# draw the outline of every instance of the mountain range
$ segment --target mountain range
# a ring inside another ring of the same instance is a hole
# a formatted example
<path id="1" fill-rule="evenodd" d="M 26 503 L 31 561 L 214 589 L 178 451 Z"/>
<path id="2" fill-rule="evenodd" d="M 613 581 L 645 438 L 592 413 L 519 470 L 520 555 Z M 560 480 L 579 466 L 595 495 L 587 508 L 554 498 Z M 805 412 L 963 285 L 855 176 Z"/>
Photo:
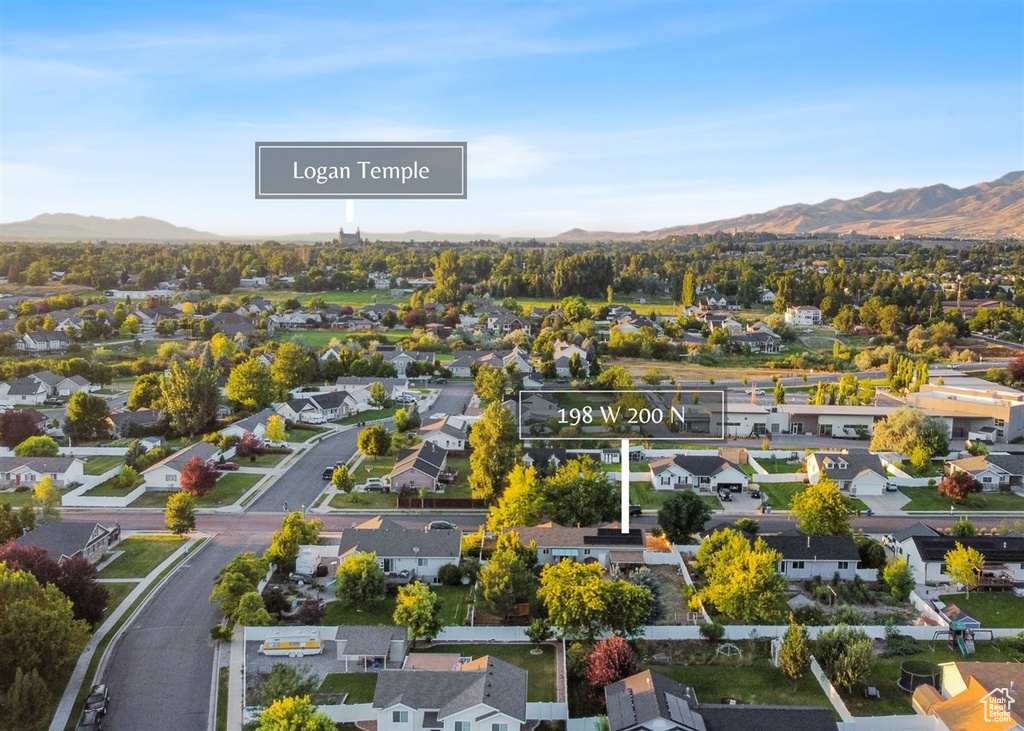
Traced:
<path id="1" fill-rule="evenodd" d="M 1024 235 L 1024 171 L 1014 171 L 996 180 L 958 189 L 943 184 L 884 192 L 877 191 L 851 200 L 830 199 L 814 204 L 791 204 L 764 212 L 708 222 L 637 232 L 588 231 L 576 228 L 539 241 L 549 242 L 632 241 L 665 239 L 674 236 L 700 233 L 755 231 L 783 234 L 855 232 L 870 235 L 891 235 L 946 236 L 961 238 L 1000 238 Z M 182 227 L 154 218 L 111 219 L 66 213 L 42 214 L 26 221 L 0 223 L 0 240 L 92 241 L 101 240 L 178 241 L 260 241 L 271 236 L 228 236 Z M 504 237 L 490 234 L 458 234 L 412 231 L 392 234 L 363 233 L 365 240 L 410 241 L 449 241 L 500 240 Z M 294 242 L 332 240 L 336 232 L 272 236 L 274 240 Z"/>

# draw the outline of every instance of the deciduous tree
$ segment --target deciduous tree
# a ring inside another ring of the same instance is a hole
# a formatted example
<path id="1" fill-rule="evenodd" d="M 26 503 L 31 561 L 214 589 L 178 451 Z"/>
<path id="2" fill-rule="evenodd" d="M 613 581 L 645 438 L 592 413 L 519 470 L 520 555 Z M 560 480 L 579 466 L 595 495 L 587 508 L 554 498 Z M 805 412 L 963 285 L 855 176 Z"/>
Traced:
<path id="1" fill-rule="evenodd" d="M 668 498 L 658 511 L 658 521 L 665 533 L 666 538 L 674 544 L 685 544 L 691 541 L 694 534 L 702 530 L 705 523 L 712 516 L 712 510 L 697 494 L 689 490 L 684 490 L 675 493 Z"/>
<path id="2" fill-rule="evenodd" d="M 938 455 L 945 455 L 949 448 L 948 436 L 945 424 L 941 419 L 925 415 L 922 410 L 911 407 L 902 407 L 893 412 L 881 421 L 875 424 L 870 447 L 871 451 L 893 451 L 910 456 L 916 446 L 920 446 L 927 451 L 929 459 Z"/>
<path id="3" fill-rule="evenodd" d="M 347 557 L 338 567 L 336 591 L 338 597 L 350 602 L 358 608 L 364 609 L 372 603 L 383 599 L 386 593 L 386 578 L 374 551 L 368 553 L 356 553 Z"/>
<path id="4" fill-rule="evenodd" d="M 848 692 L 858 683 L 864 682 L 870 673 L 873 661 L 872 641 L 863 631 L 851 629 L 844 624 L 821 632 L 815 644 L 815 656 L 829 680 L 838 687 Z"/>
<path id="5" fill-rule="evenodd" d="M 504 397 L 505 391 L 508 385 L 508 374 L 502 367 L 493 367 L 483 363 L 477 372 L 474 382 L 474 390 L 483 402 L 500 402 Z"/>
<path id="6" fill-rule="evenodd" d="M 849 508 L 836 482 L 828 478 L 822 478 L 818 482 L 795 494 L 791 502 L 791 512 L 798 517 L 798 529 L 809 535 L 847 535 L 851 533 Z"/>
<path id="7" fill-rule="evenodd" d="M 106 435 L 109 428 L 107 420 L 110 412 L 107 402 L 103 397 L 83 391 L 77 391 L 69 400 L 64 427 L 66 433 L 74 439 L 89 439 Z"/>
<path id="8" fill-rule="evenodd" d="M 525 563 L 512 552 L 507 551 L 495 554 L 479 572 L 478 581 L 483 593 L 484 605 L 490 613 L 500 617 L 507 618 L 513 614 L 517 605 L 527 601 L 534 592 L 535 580 Z"/>
<path id="9" fill-rule="evenodd" d="M 958 504 L 962 504 L 970 494 L 982 491 L 983 486 L 971 473 L 958 470 L 943 478 L 938 487 L 939 494 L 955 500 Z"/>
<path id="10" fill-rule="evenodd" d="M 284 419 L 279 415 L 275 414 L 268 417 L 264 434 L 264 438 L 270 443 L 279 444 L 287 441 L 288 437 L 288 433 L 285 426 Z"/>
<path id="11" fill-rule="evenodd" d="M 811 648 L 806 630 L 802 625 L 798 625 L 795 621 L 791 621 L 778 652 L 778 664 L 784 675 L 793 680 L 795 689 L 797 683 L 806 673 L 810 666 Z"/>
<path id="12" fill-rule="evenodd" d="M 219 394 L 216 371 L 203 365 L 196 359 L 184 361 L 175 361 L 171 366 L 169 372 L 161 381 L 161 392 L 165 410 L 169 417 L 171 427 L 176 433 L 192 436 L 204 430 L 214 422 Z"/>
<path id="13" fill-rule="evenodd" d="M 954 548 L 945 554 L 946 568 L 946 573 L 954 583 L 962 584 L 965 588 L 966 592 L 969 598 L 970 589 L 977 586 L 979 573 L 985 562 L 984 556 L 975 548 L 956 542 Z"/>
<path id="14" fill-rule="evenodd" d="M 275 354 L 275 358 L 270 370 L 273 381 L 282 391 L 287 391 L 309 382 L 314 376 L 316 372 L 315 362 L 310 354 L 301 346 L 295 343 L 282 343 Z"/>
<path id="15" fill-rule="evenodd" d="M 607 686 L 632 675 L 638 672 L 639 668 L 638 658 L 635 651 L 623 638 L 616 635 L 612 635 L 596 644 L 593 651 L 589 655 L 587 661 L 585 675 L 587 681 L 593 691 L 599 693 Z"/>
<path id="16" fill-rule="evenodd" d="M 20 457 L 56 457 L 59 452 L 59 445 L 54 439 L 48 436 L 30 436 L 15 447 L 14 448 L 14 455 Z"/>
<path id="17" fill-rule="evenodd" d="M 302 512 L 296 511 L 285 517 L 280 530 L 274 532 L 270 545 L 265 554 L 265 558 L 272 563 L 276 564 L 281 572 L 293 572 L 300 545 L 315 545 L 318 541 L 324 523 L 317 519 L 306 521 Z"/>
<path id="18" fill-rule="evenodd" d="M 364 455 L 376 458 L 387 454 L 391 448 L 392 440 L 392 435 L 383 424 L 378 424 L 363 429 L 359 434 L 357 438 L 357 444 L 359 449 Z"/>
<path id="19" fill-rule="evenodd" d="M 491 531 L 499 531 L 507 527 L 530 527 L 540 523 L 542 495 L 536 469 L 532 467 L 528 468 L 517 464 L 508 476 L 508 485 L 497 504 L 489 509 L 487 528 Z"/>
<path id="20" fill-rule="evenodd" d="M 249 358 L 232 368 L 226 384 L 226 393 L 229 399 L 238 403 L 246 408 L 254 411 L 268 407 L 274 401 L 275 389 L 269 366 L 257 358 Z"/>
<path id="21" fill-rule="evenodd" d="M 741 532 L 726 528 L 713 533 L 703 541 L 697 553 L 696 565 L 705 575 L 705 585 L 698 594 L 701 600 L 710 603 L 730 617 L 744 621 L 773 621 L 780 616 L 786 582 L 775 570 L 781 558 L 779 552 L 769 548 L 760 537 L 753 545 Z"/>
<path id="22" fill-rule="evenodd" d="M 215 468 L 198 456 L 194 456 L 181 468 L 180 485 L 182 490 L 196 497 L 202 497 L 212 490 L 217 480 L 218 474 Z"/>
<path id="23" fill-rule="evenodd" d="M 190 492 L 181 491 L 171 494 L 167 501 L 165 512 L 165 522 L 169 530 L 174 534 L 182 538 L 194 531 L 196 526 L 195 507 L 195 498 Z"/>
<path id="24" fill-rule="evenodd" d="M 274 624 L 273 618 L 266 609 L 262 598 L 257 591 L 250 591 L 242 595 L 234 612 L 231 617 L 232 621 L 243 626 L 269 626 Z"/>
<path id="25" fill-rule="evenodd" d="M 301 697 L 285 697 L 276 701 L 260 714 L 256 727 L 256 731 L 336 731 L 336 725 L 327 714 L 317 711 L 307 694 Z"/>
<path id="26" fill-rule="evenodd" d="M 33 503 L 40 512 L 43 522 L 48 522 L 60 518 L 60 508 L 62 500 L 59 490 L 54 485 L 52 480 L 48 475 L 44 475 L 36 485 L 33 492 Z"/>
<path id="27" fill-rule="evenodd" d="M 0 412 L 0 445 L 12 449 L 31 437 L 42 435 L 37 425 L 36 414 L 29 410 L 21 410 L 9 409 Z"/>
<path id="28" fill-rule="evenodd" d="M 396 625 L 406 626 L 414 647 L 417 639 L 422 638 L 428 641 L 432 640 L 440 631 L 443 625 L 440 618 L 441 600 L 428 586 L 420 582 L 415 582 L 399 588 L 393 620 Z"/>
<path id="29" fill-rule="evenodd" d="M 891 559 L 885 566 L 882 573 L 884 582 L 888 586 L 893 597 L 902 602 L 907 601 L 915 584 L 913 574 L 906 559 Z"/>
<path id="30" fill-rule="evenodd" d="M 618 484 L 613 484 L 597 462 L 587 456 L 578 460 L 574 459 L 559 467 L 555 474 L 543 483 L 543 512 L 553 521 L 562 525 L 584 526 L 593 525 L 599 522 L 614 519 L 620 502 Z"/>
<path id="31" fill-rule="evenodd" d="M 335 468 L 332 474 L 331 480 L 334 487 L 338 490 L 347 494 L 352 492 L 355 487 L 355 480 L 347 465 L 343 464 Z"/>
<path id="32" fill-rule="evenodd" d="M 509 410 L 495 402 L 489 405 L 480 419 L 473 425 L 469 439 L 472 450 L 470 457 L 471 472 L 469 481 L 473 497 L 494 502 L 501 497 L 508 483 L 508 477 L 518 458 L 521 447 L 517 436 L 514 418 Z"/>
<path id="33" fill-rule="evenodd" d="M 260 705 L 267 707 L 282 698 L 308 696 L 320 686 L 320 678 L 307 666 L 296 666 L 284 663 L 277 663 L 271 669 L 270 673 L 261 684 L 259 690 L 259 697 Z"/>
<path id="34" fill-rule="evenodd" d="M 387 391 L 383 383 L 378 381 L 372 384 L 369 389 L 369 404 L 376 409 L 382 409 L 388 404 L 388 396 Z"/>

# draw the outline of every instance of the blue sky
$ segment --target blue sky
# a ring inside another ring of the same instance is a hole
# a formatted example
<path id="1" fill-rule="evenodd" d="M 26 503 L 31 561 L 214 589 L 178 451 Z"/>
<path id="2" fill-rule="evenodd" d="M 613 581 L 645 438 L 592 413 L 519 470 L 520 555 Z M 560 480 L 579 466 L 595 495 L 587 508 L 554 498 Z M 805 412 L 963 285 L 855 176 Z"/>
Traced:
<path id="1" fill-rule="evenodd" d="M 121 217 L 145 215 L 216 233 L 265 235 L 334 230 L 345 221 L 345 202 L 253 200 L 253 143 L 258 140 L 465 140 L 470 144 L 468 201 L 357 201 L 353 226 L 374 232 L 422 230 L 548 236 L 570 228 L 631 231 L 719 219 L 783 205 L 942 182 L 962 188 L 1024 167 L 1024 2 L 481 3 L 25 2 L 2 0 L 0 7 L 0 221 L 22 220 L 47 211 Z"/>

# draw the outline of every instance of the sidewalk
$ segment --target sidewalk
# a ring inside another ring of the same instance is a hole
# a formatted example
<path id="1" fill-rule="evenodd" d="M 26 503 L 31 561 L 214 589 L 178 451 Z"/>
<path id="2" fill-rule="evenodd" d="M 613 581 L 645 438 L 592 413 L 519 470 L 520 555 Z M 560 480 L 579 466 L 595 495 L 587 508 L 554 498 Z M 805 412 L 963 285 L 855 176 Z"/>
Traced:
<path id="1" fill-rule="evenodd" d="M 186 542 L 146 576 L 138 584 L 90 637 L 85 648 L 79 658 L 68 682 L 48 731 L 63 731 L 72 716 L 78 713 L 77 700 L 80 689 L 87 681 L 86 674 L 98 647 L 104 642 L 110 632 L 117 627 L 137 599 L 146 593 L 146 597 L 140 605 L 134 609 L 133 614 L 141 611 L 152 597 L 159 585 L 154 583 L 163 571 L 191 551 L 193 547 L 202 542 L 197 550 L 208 544 L 209 535 L 197 533 L 195 537 Z M 127 621 L 119 627 L 117 633 L 105 647 L 95 674 L 95 678 L 102 678 L 108 653 L 121 634 L 126 632 Z M 160 579 L 160 584 L 173 574 L 173 570 Z"/>

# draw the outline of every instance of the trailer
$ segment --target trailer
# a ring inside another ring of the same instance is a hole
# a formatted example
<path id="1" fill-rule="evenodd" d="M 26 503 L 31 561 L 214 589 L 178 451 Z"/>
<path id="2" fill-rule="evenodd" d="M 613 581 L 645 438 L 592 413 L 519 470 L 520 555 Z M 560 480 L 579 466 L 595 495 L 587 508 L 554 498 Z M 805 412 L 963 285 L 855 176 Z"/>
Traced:
<path id="1" fill-rule="evenodd" d="M 279 656 L 298 657 L 321 654 L 324 649 L 324 644 L 320 637 L 318 629 L 298 633 L 294 630 L 283 629 L 268 635 L 259 648 L 260 653 L 269 656 Z"/>

